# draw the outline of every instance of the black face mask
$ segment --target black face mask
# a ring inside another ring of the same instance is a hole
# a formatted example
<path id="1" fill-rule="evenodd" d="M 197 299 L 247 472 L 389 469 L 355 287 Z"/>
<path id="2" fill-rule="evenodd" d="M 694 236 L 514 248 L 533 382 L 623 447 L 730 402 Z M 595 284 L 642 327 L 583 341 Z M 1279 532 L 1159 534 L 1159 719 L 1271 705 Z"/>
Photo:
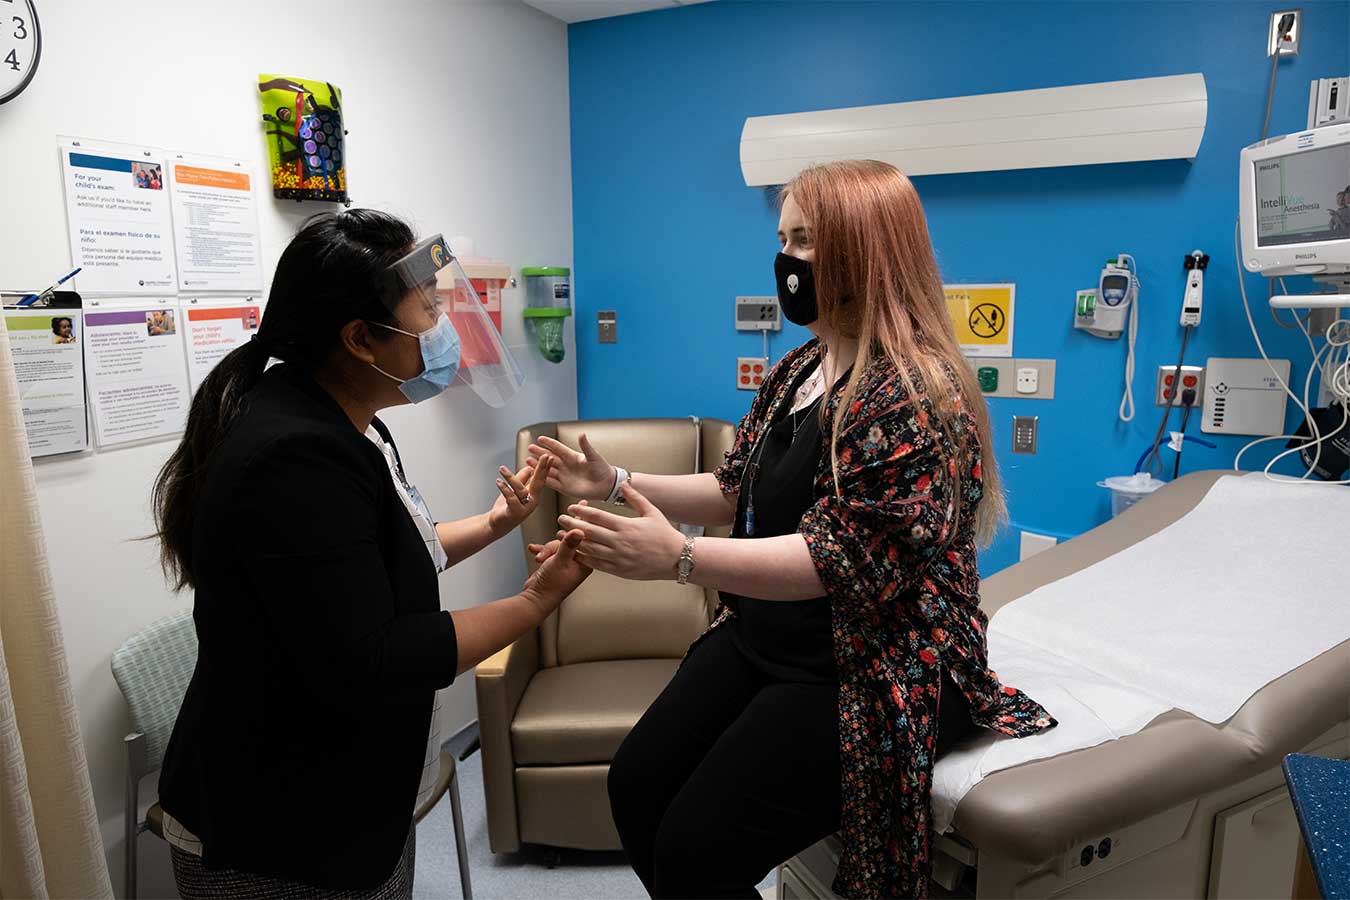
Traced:
<path id="1" fill-rule="evenodd" d="M 777 284 L 777 292 L 783 314 L 790 322 L 805 327 L 816 321 L 819 315 L 812 266 L 810 262 L 779 252 L 774 265 Z"/>

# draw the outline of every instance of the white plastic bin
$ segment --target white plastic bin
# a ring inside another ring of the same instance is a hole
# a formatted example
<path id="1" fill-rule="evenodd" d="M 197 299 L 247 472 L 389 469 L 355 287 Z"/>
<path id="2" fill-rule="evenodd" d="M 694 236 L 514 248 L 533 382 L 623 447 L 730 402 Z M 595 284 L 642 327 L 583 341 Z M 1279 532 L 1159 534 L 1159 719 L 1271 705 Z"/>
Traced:
<path id="1" fill-rule="evenodd" d="M 1112 517 L 1116 516 L 1159 488 L 1166 483 L 1153 477 L 1151 473 L 1144 472 L 1130 475 L 1108 477 L 1103 481 L 1098 482 L 1098 486 L 1105 488 L 1111 492 L 1111 503 Z"/>

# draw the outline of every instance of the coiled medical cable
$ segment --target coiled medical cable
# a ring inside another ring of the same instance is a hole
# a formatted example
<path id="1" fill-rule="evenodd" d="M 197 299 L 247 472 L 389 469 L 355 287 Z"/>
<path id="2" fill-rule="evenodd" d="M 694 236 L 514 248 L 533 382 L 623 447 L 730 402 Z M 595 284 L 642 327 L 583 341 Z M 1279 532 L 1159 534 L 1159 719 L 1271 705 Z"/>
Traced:
<path id="1" fill-rule="evenodd" d="M 1134 295 L 1129 314 L 1127 341 L 1128 345 L 1124 376 L 1125 387 L 1119 411 L 1119 417 L 1122 422 L 1131 422 L 1135 416 L 1135 407 L 1133 391 L 1133 382 L 1135 371 L 1135 346 L 1137 338 L 1140 295 L 1140 281 L 1135 261 L 1131 254 L 1119 253 L 1116 259 L 1126 261 L 1130 273 L 1131 285 Z"/>
<path id="2" fill-rule="evenodd" d="M 1298 483 L 1320 485 L 1350 485 L 1350 479 L 1335 481 L 1317 481 L 1309 479 L 1320 460 L 1322 440 L 1320 429 L 1306 402 L 1295 394 L 1271 361 L 1264 347 L 1251 312 L 1241 261 L 1240 219 L 1235 222 L 1234 238 L 1235 264 L 1240 293 L 1250 330 L 1259 352 L 1275 379 L 1303 414 L 1312 438 L 1289 451 L 1279 454 L 1264 467 L 1263 473 L 1267 479 L 1287 483 Z M 1309 446 L 1317 446 L 1313 463 L 1302 477 L 1294 478 L 1271 473 L 1272 465 L 1292 452 Z M 1341 401 L 1345 411 L 1342 424 L 1335 433 L 1339 433 L 1350 417 L 1350 358 L 1332 372 L 1331 386 L 1333 394 Z M 1328 347 L 1339 348 L 1350 343 L 1350 334 L 1345 333 L 1350 327 L 1350 321 L 1338 319 L 1327 329 Z M 1236 455 L 1233 466 L 1235 471 L 1241 471 L 1240 463 L 1244 454 L 1254 446 L 1276 440 L 1303 440 L 1304 436 L 1284 434 L 1259 438 L 1245 445 Z M 1316 350 L 1305 323 L 1302 329 L 1314 353 L 1312 368 L 1317 369 L 1322 353 Z M 1310 377 L 1305 387 L 1305 397 L 1311 385 Z"/>

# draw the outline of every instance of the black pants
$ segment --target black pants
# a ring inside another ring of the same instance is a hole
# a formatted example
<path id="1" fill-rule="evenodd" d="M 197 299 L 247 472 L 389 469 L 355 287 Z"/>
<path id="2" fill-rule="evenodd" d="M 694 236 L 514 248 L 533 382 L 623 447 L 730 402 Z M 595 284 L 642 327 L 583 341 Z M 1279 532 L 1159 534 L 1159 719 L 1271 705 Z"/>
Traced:
<path id="1" fill-rule="evenodd" d="M 838 829 L 841 809 L 837 685 L 830 683 L 790 683 L 769 679 L 743 657 L 726 626 L 706 637 L 622 744 L 610 768 L 608 787 L 615 823 L 631 864 L 652 898 L 759 898 L 755 886 L 777 865 Z M 944 687 L 939 732 L 939 754 L 970 727 L 968 711 L 959 690 Z"/>

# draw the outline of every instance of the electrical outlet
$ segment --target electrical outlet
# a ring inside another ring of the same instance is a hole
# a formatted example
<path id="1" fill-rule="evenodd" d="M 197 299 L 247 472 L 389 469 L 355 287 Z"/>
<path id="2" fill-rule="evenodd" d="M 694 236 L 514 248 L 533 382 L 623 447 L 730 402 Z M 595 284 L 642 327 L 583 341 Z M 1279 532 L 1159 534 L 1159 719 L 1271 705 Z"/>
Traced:
<path id="1" fill-rule="evenodd" d="M 1159 365 L 1155 389 L 1155 405 L 1160 407 L 1170 405 L 1175 408 L 1183 407 L 1182 392 L 1187 389 L 1194 389 L 1196 393 L 1192 406 L 1198 407 L 1202 404 L 1205 382 L 1205 369 L 1199 366 L 1182 366 L 1180 374 L 1180 386 L 1175 385 L 1174 380 L 1177 375 L 1175 365 Z"/>
<path id="2" fill-rule="evenodd" d="M 1038 416 L 1014 416 L 1013 423 L 1013 453 L 1034 455 L 1037 451 L 1038 441 Z"/>
<path id="3" fill-rule="evenodd" d="M 617 311 L 597 311 L 598 339 L 600 343 L 617 343 Z"/>
<path id="4" fill-rule="evenodd" d="M 1281 57 L 1298 55 L 1302 31 L 1302 9 L 1287 9 L 1271 13 L 1268 36 L 1268 49 L 1267 58 L 1273 57 L 1278 50 Z M 1281 41 L 1280 24 L 1286 15 L 1293 15 L 1293 24 L 1284 35 L 1286 39 Z"/>
<path id="5" fill-rule="evenodd" d="M 1015 377 L 1014 389 L 1007 395 L 1023 399 L 1054 400 L 1056 364 L 1055 359 L 1017 359 L 1011 361 Z"/>
<path id="6" fill-rule="evenodd" d="M 768 371 L 768 360 L 763 357 L 737 357 L 736 388 L 742 390 L 757 391 L 763 383 Z"/>

